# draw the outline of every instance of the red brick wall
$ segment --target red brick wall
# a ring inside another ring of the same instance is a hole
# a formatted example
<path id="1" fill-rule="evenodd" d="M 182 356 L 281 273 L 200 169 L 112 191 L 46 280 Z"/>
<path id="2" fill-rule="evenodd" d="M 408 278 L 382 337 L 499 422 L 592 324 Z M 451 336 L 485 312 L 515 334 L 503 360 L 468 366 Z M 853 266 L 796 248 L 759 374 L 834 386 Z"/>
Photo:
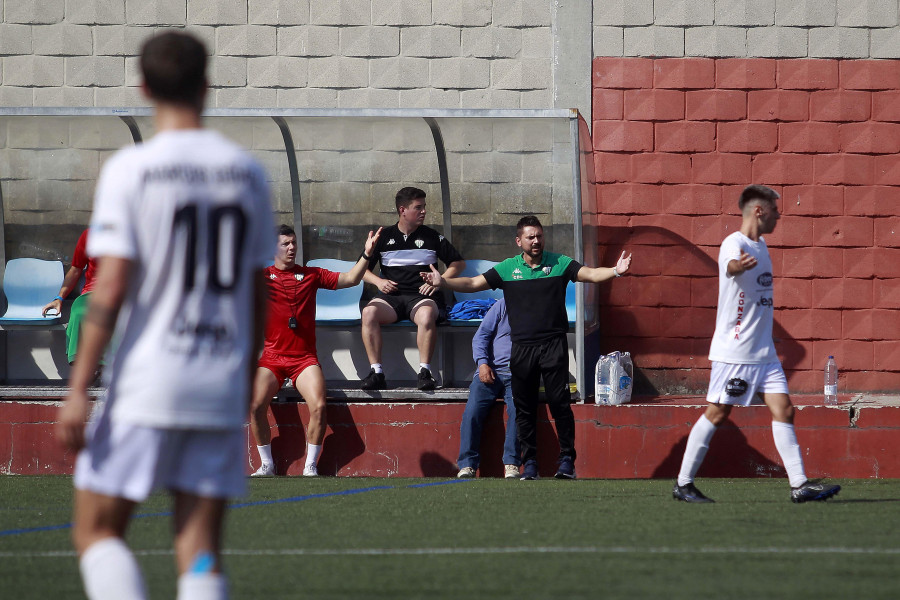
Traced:
<path id="1" fill-rule="evenodd" d="M 833 353 L 839 365 L 841 391 L 900 391 L 900 61 L 782 59 L 690 59 L 596 58 L 593 63 L 593 138 L 600 221 L 601 253 L 608 265 L 623 247 L 634 252 L 633 277 L 620 279 L 601 293 L 602 349 L 631 350 L 641 371 L 643 388 L 663 392 L 701 391 L 707 386 L 709 339 L 713 330 L 717 292 L 715 259 L 721 239 L 740 227 L 736 198 L 743 186 L 752 183 L 769 185 L 782 193 L 782 220 L 768 240 L 775 269 L 776 343 L 794 392 L 821 391 L 824 360 Z"/>

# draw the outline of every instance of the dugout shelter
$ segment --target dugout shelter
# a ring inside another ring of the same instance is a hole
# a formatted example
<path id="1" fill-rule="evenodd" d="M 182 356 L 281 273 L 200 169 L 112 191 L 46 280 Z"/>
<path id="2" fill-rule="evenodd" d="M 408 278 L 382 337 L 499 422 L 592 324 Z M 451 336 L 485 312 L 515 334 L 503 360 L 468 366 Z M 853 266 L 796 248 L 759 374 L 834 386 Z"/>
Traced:
<path id="1" fill-rule="evenodd" d="M 215 109 L 205 111 L 205 126 L 220 131 L 249 150 L 264 165 L 272 188 L 276 222 L 293 224 L 299 239 L 298 263 L 324 259 L 356 260 L 368 230 L 397 222 L 393 196 L 401 186 L 417 186 L 428 192 L 426 224 L 438 230 L 469 260 L 498 261 L 515 254 L 515 224 L 523 214 L 536 214 L 545 225 L 546 249 L 567 254 L 588 266 L 598 266 L 597 209 L 590 135 L 586 123 L 575 109 Z M 0 108 L 0 270 L 13 258 L 30 257 L 69 263 L 77 237 L 89 222 L 96 180 L 104 160 L 121 147 L 148 139 L 154 134 L 151 108 Z M 11 325 L 0 328 L 0 384 L 14 397 L 19 386 L 57 388 L 67 377 L 64 324 L 31 326 Z M 358 379 L 369 370 L 358 327 L 351 319 L 322 319 L 318 335 L 319 351 L 331 396 L 353 398 L 371 395 L 358 390 Z M 591 378 L 597 354 L 597 286 L 573 285 L 574 311 L 570 311 L 570 376 L 580 400 L 594 393 Z M 433 364 L 443 389 L 435 394 L 453 396 L 452 388 L 467 386 L 475 369 L 470 355 L 473 325 L 441 328 Z M 384 362 L 391 387 L 414 383 L 418 360 L 414 327 L 404 323 L 384 328 Z M 454 393 L 464 400 L 464 388 Z"/>

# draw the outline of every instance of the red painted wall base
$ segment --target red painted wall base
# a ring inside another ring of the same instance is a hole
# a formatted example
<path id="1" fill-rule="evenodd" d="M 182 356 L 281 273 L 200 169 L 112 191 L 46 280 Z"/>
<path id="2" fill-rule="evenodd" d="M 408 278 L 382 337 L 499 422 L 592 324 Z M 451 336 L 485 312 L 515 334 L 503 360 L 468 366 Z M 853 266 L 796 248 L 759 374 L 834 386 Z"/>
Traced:
<path id="1" fill-rule="evenodd" d="M 411 403 L 333 404 L 328 405 L 328 431 L 319 465 L 321 475 L 353 476 L 454 477 L 463 404 Z M 583 478 L 673 478 L 677 473 L 689 430 L 704 409 L 701 397 L 640 399 L 640 403 L 619 406 L 573 405 L 576 420 L 577 474 Z M 815 405 L 796 397 L 796 425 L 808 476 L 815 478 L 900 478 L 900 455 L 894 451 L 900 441 L 900 407 L 875 401 L 851 403 L 848 396 L 838 408 Z M 0 402 L 0 474 L 70 474 L 74 456 L 64 454 L 54 443 L 52 430 L 56 409 L 52 402 Z M 738 408 L 713 439 L 699 477 L 785 477 L 772 439 L 770 414 L 765 407 Z M 278 474 L 298 475 L 302 472 L 306 443 L 303 423 L 309 422 L 305 404 L 275 403 L 269 417 L 273 428 L 273 448 Z M 503 471 L 501 456 L 505 411 L 498 401 L 485 425 L 480 475 L 500 477 Z M 551 476 L 555 472 L 558 447 L 547 409 L 543 410 L 539 432 L 539 465 L 541 476 Z M 250 440 L 250 474 L 259 464 L 255 446 Z"/>

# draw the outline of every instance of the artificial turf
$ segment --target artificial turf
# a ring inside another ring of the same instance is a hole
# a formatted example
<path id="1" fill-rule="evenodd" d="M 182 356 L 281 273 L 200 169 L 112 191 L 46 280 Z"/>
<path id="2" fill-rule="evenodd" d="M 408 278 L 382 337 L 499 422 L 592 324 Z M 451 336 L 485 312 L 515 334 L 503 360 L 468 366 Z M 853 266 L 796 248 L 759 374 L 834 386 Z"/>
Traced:
<path id="1" fill-rule="evenodd" d="M 698 487 L 718 502 L 708 505 L 689 505 L 672 500 L 670 480 L 615 480 L 537 481 L 340 478 L 283 478 L 251 479 L 249 495 L 229 509 L 224 558 L 233 598 L 262 599 L 289 598 L 796 598 L 897 598 L 900 593 L 900 480 L 846 480 L 839 496 L 825 503 L 791 504 L 786 480 L 699 480 Z M 62 476 L 30 477 L 2 476 L 0 484 L 0 598 L 83 598 L 66 526 L 71 512 L 71 478 Z M 127 538 L 143 567 L 152 598 L 174 598 L 175 580 L 168 497 L 156 494 L 139 508 Z"/>

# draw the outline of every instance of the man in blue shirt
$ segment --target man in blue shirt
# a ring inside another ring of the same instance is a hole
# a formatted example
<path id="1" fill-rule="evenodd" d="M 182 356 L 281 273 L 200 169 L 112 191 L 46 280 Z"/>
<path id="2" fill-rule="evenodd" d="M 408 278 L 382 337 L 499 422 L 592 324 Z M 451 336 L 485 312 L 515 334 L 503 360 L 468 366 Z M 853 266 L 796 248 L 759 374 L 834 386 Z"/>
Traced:
<path id="1" fill-rule="evenodd" d="M 506 479 L 515 479 L 519 478 L 520 448 L 517 438 L 516 413 L 512 398 L 511 375 L 509 365 L 511 349 L 510 331 L 505 300 L 500 299 L 487 312 L 473 339 L 473 358 L 479 367 L 470 386 L 470 392 L 461 423 L 461 436 L 457 478 L 473 478 L 479 466 L 481 435 L 484 422 L 496 399 L 502 396 L 506 404 L 508 417 L 503 456 Z"/>

